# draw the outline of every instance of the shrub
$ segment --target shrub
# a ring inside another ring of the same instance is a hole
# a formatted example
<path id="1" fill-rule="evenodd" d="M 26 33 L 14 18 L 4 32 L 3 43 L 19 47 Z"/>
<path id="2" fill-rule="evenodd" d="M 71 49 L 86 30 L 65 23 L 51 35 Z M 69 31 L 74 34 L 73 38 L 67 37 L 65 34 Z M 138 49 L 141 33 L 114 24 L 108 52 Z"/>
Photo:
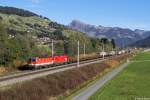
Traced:
<path id="1" fill-rule="evenodd" d="M 104 62 L 106 64 L 112 68 L 113 68 L 119 65 L 120 63 L 118 61 L 114 60 L 108 60 Z"/>

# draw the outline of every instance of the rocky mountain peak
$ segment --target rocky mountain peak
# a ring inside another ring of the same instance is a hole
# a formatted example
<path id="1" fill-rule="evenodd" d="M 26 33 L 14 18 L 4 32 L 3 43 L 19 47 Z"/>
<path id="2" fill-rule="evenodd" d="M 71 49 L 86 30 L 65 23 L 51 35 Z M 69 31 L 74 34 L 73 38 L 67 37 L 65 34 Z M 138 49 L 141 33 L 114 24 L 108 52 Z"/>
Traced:
<path id="1" fill-rule="evenodd" d="M 101 25 L 97 26 L 88 24 L 78 20 L 73 20 L 68 26 L 73 29 L 76 30 L 86 33 L 88 36 L 93 37 L 100 37 L 98 38 L 106 37 L 110 39 L 113 39 L 111 38 L 115 39 L 116 44 L 119 46 L 123 46 L 131 44 L 137 41 L 145 38 L 149 36 L 150 36 L 150 31 L 146 31 L 138 29 L 134 30 L 128 28 L 114 27 L 106 27 Z"/>

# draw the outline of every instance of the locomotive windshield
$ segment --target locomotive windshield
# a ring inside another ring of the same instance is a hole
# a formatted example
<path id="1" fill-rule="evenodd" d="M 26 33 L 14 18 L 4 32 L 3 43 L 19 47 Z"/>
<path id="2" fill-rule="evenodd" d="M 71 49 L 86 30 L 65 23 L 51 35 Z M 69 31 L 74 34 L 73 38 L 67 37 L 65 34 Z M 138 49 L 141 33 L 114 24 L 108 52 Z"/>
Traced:
<path id="1" fill-rule="evenodd" d="M 36 62 L 36 58 L 30 58 L 29 61 L 32 62 Z"/>

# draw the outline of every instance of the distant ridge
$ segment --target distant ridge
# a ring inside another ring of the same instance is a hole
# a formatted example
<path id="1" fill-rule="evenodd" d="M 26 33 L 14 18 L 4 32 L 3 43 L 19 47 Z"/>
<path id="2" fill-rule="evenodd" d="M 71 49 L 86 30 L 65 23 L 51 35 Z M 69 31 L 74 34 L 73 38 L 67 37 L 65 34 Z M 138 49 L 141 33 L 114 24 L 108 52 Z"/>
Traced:
<path id="1" fill-rule="evenodd" d="M 0 7 L 0 13 L 7 14 L 13 14 L 26 17 L 34 16 L 38 16 L 38 15 L 32 12 L 22 9 L 13 7 L 1 6 Z"/>
<path id="2" fill-rule="evenodd" d="M 150 36 L 145 39 L 141 40 L 140 40 L 130 45 L 132 47 L 150 47 Z"/>
<path id="3" fill-rule="evenodd" d="M 73 20 L 68 26 L 73 29 L 79 31 L 86 33 L 89 36 L 94 37 L 98 37 L 100 38 L 105 37 L 111 39 L 113 38 L 113 40 L 114 38 L 117 45 L 122 47 L 133 43 L 139 40 L 145 39 L 146 37 L 150 36 L 150 31 L 140 30 L 139 29 L 133 30 L 127 28 L 113 27 L 105 27 L 100 25 L 98 26 L 87 24 L 78 20 Z"/>

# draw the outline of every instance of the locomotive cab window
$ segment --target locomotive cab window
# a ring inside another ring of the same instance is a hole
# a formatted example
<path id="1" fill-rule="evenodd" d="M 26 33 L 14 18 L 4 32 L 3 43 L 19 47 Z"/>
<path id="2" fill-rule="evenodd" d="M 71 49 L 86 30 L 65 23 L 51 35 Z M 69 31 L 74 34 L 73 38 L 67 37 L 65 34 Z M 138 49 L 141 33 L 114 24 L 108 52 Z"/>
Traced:
<path id="1" fill-rule="evenodd" d="M 36 62 L 36 58 L 30 58 L 29 61 L 32 62 Z"/>
<path id="2" fill-rule="evenodd" d="M 32 62 L 35 62 L 37 60 L 34 58 L 33 57 Z"/>

